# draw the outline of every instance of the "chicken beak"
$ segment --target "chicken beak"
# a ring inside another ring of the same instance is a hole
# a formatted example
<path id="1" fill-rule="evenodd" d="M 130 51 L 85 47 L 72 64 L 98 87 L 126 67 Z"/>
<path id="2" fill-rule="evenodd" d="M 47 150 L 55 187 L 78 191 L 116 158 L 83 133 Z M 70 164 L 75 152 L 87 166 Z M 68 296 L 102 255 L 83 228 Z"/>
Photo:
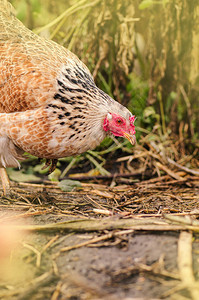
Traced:
<path id="1" fill-rule="evenodd" d="M 135 135 L 132 135 L 128 133 L 124 132 L 123 134 L 125 138 L 127 138 L 132 145 L 135 145 L 136 141 L 136 139 Z"/>

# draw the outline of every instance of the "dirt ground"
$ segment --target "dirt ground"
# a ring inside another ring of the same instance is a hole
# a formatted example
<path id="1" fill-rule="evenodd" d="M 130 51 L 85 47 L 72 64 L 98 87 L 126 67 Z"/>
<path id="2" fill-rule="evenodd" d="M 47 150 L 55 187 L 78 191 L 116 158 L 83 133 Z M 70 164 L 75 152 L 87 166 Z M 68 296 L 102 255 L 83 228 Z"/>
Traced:
<path id="1" fill-rule="evenodd" d="M 84 183 L 82 188 L 67 192 L 62 192 L 57 185 L 49 182 L 42 184 L 13 184 L 13 193 L 11 198 L 2 197 L 0 207 L 1 222 L 0 227 L 1 232 L 0 237 L 1 248 L 0 255 L 1 268 L 0 273 L 0 299 L 68 299 L 72 300 L 87 299 L 183 299 L 199 299 L 199 219 L 199 178 L 195 177 L 182 183 L 174 180 L 152 180 L 128 185 L 122 184 L 111 188 L 105 183 Z"/>

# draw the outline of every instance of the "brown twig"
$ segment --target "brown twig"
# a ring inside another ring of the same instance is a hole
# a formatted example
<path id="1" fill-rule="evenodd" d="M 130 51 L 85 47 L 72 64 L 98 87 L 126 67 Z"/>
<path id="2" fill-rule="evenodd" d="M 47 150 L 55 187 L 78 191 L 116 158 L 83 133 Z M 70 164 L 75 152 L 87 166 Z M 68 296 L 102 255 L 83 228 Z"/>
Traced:
<path id="1" fill-rule="evenodd" d="M 184 285 L 184 288 L 187 288 L 189 291 L 193 300 L 198 300 L 199 298 L 199 291 L 197 282 L 195 280 L 193 272 L 192 259 L 192 242 L 193 236 L 191 232 L 182 231 L 180 234 L 178 244 L 178 264 L 179 272 L 181 280 Z"/>
<path id="2" fill-rule="evenodd" d="M 81 180 L 85 180 L 85 181 L 89 180 L 106 179 L 120 178 L 121 177 L 127 178 L 138 175 L 141 175 L 145 169 L 146 168 L 141 168 L 133 172 L 124 174 L 122 173 L 116 173 L 109 175 L 104 175 L 88 176 L 71 176 L 65 177 L 62 179 L 73 179 L 81 181 Z"/>
<path id="3" fill-rule="evenodd" d="M 189 173 L 193 175 L 199 176 L 199 171 L 194 170 L 186 167 L 179 164 L 173 160 L 169 158 L 167 158 L 168 162 L 171 164 L 184 171 L 187 173 Z"/>
<path id="4" fill-rule="evenodd" d="M 135 231 L 131 229 L 129 230 L 124 230 L 117 232 L 111 232 L 102 236 L 93 238 L 93 239 L 87 241 L 76 245 L 65 247 L 61 249 L 60 248 L 60 252 L 64 252 L 79 248 L 93 244 L 95 244 L 101 241 L 102 241 L 113 238 L 114 237 L 129 234 L 134 232 Z"/>

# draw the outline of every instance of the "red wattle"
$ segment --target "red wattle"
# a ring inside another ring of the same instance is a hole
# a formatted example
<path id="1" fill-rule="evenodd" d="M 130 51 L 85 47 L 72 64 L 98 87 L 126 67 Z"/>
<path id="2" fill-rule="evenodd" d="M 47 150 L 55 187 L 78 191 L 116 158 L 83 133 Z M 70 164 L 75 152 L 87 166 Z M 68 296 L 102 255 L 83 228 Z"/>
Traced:
<path id="1" fill-rule="evenodd" d="M 105 131 L 109 131 L 109 122 L 107 118 L 107 116 L 104 120 L 103 124 L 103 128 Z"/>

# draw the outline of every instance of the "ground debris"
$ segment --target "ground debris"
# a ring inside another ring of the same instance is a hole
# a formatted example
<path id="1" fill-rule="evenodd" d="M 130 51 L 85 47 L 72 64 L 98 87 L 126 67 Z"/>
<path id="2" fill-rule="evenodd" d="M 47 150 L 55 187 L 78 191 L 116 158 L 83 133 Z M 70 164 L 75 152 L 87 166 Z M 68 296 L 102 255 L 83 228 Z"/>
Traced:
<path id="1" fill-rule="evenodd" d="M 184 297 L 188 299 L 197 299 L 198 287 L 198 279 L 195 273 L 199 266 L 198 260 L 199 246 L 198 240 L 199 224 L 199 191 L 196 185 L 189 186 L 198 176 L 189 176 L 184 180 L 172 179 L 168 174 L 161 177 L 128 184 L 122 184 L 110 187 L 102 181 L 82 183 L 82 187 L 69 192 L 61 192 L 57 184 L 48 181 L 41 184 L 18 183 L 13 185 L 14 192 L 11 198 L 2 198 L 0 208 L 1 224 L 8 223 L 23 234 L 18 246 L 18 253 L 12 248 L 12 256 L 16 256 L 23 274 L 11 281 L 0 274 L 1 285 L 0 290 L 0 298 L 5 299 L 24 299 L 28 298 L 57 300 L 62 299 L 117 299 L 139 298 L 147 295 L 147 299 L 180 299 Z M 189 270 L 184 270 L 184 259 L 181 255 L 183 233 L 189 234 L 189 263 L 192 252 L 192 243 L 194 248 L 194 265 L 189 264 Z M 185 282 L 183 273 L 192 272 L 192 282 Z M 175 173 L 184 178 L 184 170 Z M 24 275 L 29 284 L 23 286 Z"/>

